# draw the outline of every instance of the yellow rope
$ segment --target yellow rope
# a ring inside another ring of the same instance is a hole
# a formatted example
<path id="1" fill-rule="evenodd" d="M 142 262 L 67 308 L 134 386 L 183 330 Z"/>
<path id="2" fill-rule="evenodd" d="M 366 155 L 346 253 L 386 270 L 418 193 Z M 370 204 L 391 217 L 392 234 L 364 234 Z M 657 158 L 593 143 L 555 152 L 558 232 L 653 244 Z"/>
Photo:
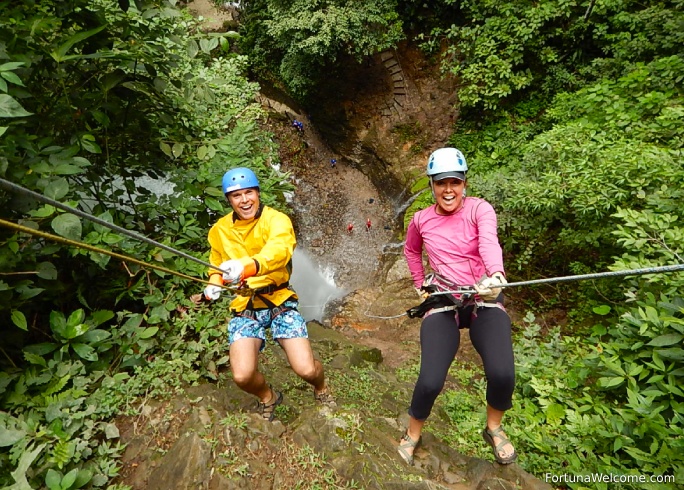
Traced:
<path id="1" fill-rule="evenodd" d="M 96 247 L 85 243 L 72 240 L 54 235 L 17 224 L 0 218 L 0 225 L 22 232 L 71 246 L 110 256 L 126 262 L 134 263 L 142 267 L 154 269 L 196 282 L 204 284 L 213 284 L 206 280 L 199 279 L 158 265 L 150 264 L 134 258 L 114 252 Z M 239 294 L 245 294 L 245 288 L 238 289 L 222 285 L 219 285 L 223 288 Z"/>

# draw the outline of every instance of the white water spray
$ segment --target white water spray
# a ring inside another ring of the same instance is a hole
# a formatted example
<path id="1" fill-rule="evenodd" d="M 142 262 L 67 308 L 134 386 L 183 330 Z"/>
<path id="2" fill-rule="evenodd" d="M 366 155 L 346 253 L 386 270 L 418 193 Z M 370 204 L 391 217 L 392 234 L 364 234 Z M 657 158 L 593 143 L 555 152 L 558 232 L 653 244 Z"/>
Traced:
<path id="1" fill-rule="evenodd" d="M 297 293 L 300 305 L 299 309 L 303 317 L 308 321 L 322 319 L 325 307 L 328 302 L 342 296 L 345 292 L 336 286 L 333 277 L 333 270 L 323 269 L 315 263 L 306 251 L 297 246 L 293 255 L 293 270 L 290 282 Z"/>

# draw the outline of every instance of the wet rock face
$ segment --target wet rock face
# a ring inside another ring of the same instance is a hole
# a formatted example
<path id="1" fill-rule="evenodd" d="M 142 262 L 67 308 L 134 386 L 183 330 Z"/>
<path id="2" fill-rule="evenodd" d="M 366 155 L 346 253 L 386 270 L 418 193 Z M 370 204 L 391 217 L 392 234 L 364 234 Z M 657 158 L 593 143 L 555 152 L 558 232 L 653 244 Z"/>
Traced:
<path id="1" fill-rule="evenodd" d="M 432 150 L 446 144 L 455 116 L 454 104 L 456 100 L 453 84 L 435 79 L 435 68 L 427 65 L 418 51 L 410 49 L 382 53 L 362 64 L 350 59 L 339 64 L 339 70 L 308 99 L 306 108 L 298 107 L 292 100 L 272 89 L 264 91 L 263 104 L 281 117 L 281 123 L 270 125 L 282 143 L 281 158 L 285 169 L 293 174 L 297 188 L 294 200 L 294 220 L 299 242 L 324 267 L 334 268 L 336 285 L 347 291 L 380 284 L 385 280 L 385 273 L 397 259 L 396 250 L 390 245 L 399 244 L 403 236 L 403 212 L 410 197 L 408 190 L 417 176 L 423 175 L 426 158 Z M 292 129 L 290 120 L 305 121 L 303 130 Z M 372 224 L 369 232 L 364 225 L 369 218 Z"/>
<path id="2" fill-rule="evenodd" d="M 381 53 L 361 64 L 352 59 L 341 60 L 336 74 L 325 84 L 321 84 L 310 98 L 311 116 L 317 128 L 332 150 L 346 157 L 388 195 L 399 196 L 410 183 L 414 172 L 422 173 L 429 153 L 438 147 L 445 146 L 458 116 L 455 106 L 457 100 L 455 80 L 441 79 L 436 66 L 429 64 L 417 48 L 403 46 L 398 49 Z"/>

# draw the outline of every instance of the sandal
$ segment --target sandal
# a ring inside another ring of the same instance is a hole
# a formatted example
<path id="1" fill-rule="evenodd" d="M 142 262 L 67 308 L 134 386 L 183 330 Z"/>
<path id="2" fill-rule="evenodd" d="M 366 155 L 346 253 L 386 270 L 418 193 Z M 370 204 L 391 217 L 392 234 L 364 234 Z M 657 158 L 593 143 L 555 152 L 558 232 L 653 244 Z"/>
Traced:
<path id="1" fill-rule="evenodd" d="M 315 401 L 323 406 L 329 407 L 330 409 L 336 408 L 337 405 L 328 387 L 323 391 L 322 391 L 317 394 L 314 391 L 314 397 Z"/>
<path id="2" fill-rule="evenodd" d="M 407 430 L 403 435 L 400 443 L 397 449 L 400 455 L 408 465 L 413 465 L 414 459 L 413 454 L 408 453 L 407 448 L 414 448 L 414 453 L 417 448 L 421 442 L 422 438 L 420 436 L 418 440 L 413 440 L 409 435 Z"/>
<path id="3" fill-rule="evenodd" d="M 484 439 L 492 448 L 496 461 L 501 464 L 509 464 L 514 462 L 517 458 L 517 454 L 514 449 L 512 454 L 505 458 L 500 456 L 499 452 L 506 444 L 510 444 L 513 446 L 511 442 L 503 433 L 503 429 L 500 425 L 497 429 L 490 430 L 486 425 L 482 433 Z M 501 442 L 496 446 L 494 439 L 496 437 L 500 438 Z"/>
<path id="4" fill-rule="evenodd" d="M 271 386 L 272 395 L 271 402 L 267 404 L 257 400 L 257 405 L 256 409 L 257 413 L 261 414 L 264 420 L 271 422 L 274 418 L 275 412 L 276 407 L 282 403 L 283 397 L 282 393 L 275 390 Z"/>

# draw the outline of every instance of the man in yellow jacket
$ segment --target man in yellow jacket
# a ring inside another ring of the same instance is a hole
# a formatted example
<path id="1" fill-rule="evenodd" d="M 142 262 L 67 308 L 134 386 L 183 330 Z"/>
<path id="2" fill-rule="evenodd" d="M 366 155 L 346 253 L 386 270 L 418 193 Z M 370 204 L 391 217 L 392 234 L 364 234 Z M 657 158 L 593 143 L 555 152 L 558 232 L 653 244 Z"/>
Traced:
<path id="1" fill-rule="evenodd" d="M 211 284 L 203 292 L 208 300 L 217 300 L 222 292 L 221 284 L 246 285 L 254 294 L 250 296 L 236 296 L 230 305 L 233 316 L 228 325 L 230 365 L 234 381 L 242 390 L 258 397 L 257 409 L 267 421 L 272 421 L 276 407 L 283 401 L 283 395 L 268 384 L 258 368 L 258 354 L 265 346 L 267 328 L 271 329 L 273 338 L 281 345 L 294 372 L 313 386 L 315 400 L 328 406 L 334 406 L 334 401 L 326 384 L 323 367 L 314 357 L 308 337 L 306 322 L 298 311 L 298 297 L 289 284 L 292 255 L 297 241 L 288 215 L 261 204 L 259 182 L 254 172 L 246 168 L 237 168 L 226 172 L 223 178 L 222 189 L 233 211 L 219 220 L 209 231 L 208 239 L 211 247 L 210 263 L 224 270 L 223 275 L 214 268 L 209 271 Z"/>

